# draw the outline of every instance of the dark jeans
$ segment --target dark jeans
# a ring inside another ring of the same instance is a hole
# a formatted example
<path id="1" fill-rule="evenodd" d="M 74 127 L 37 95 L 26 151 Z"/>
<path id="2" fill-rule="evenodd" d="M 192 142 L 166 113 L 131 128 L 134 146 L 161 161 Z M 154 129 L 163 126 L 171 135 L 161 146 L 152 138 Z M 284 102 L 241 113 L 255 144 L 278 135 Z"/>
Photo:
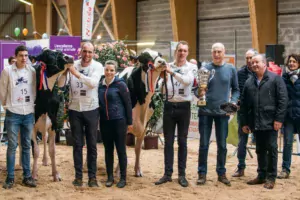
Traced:
<path id="1" fill-rule="evenodd" d="M 86 136 L 87 150 L 87 156 L 88 178 L 96 178 L 97 162 L 97 131 L 99 119 L 99 113 L 98 109 L 90 111 L 78 112 L 73 110 L 69 110 L 69 116 L 71 128 L 72 136 L 74 141 L 73 148 L 73 155 L 75 171 L 75 177 L 82 179 L 82 164 L 83 166 L 82 150 L 84 143 L 84 135 Z"/>
<path id="2" fill-rule="evenodd" d="M 121 119 L 117 120 L 100 120 L 100 128 L 105 149 L 105 157 L 106 169 L 108 177 L 113 176 L 114 154 L 114 145 L 116 146 L 119 162 L 121 179 L 126 179 L 127 162 L 126 145 L 126 139 L 127 127 L 126 120 L 124 119 Z"/>
<path id="3" fill-rule="evenodd" d="M 256 135 L 256 151 L 258 164 L 258 168 L 257 170 L 258 174 L 258 178 L 263 179 L 268 179 L 274 181 L 276 180 L 277 172 L 278 151 L 278 147 L 277 142 L 278 132 L 274 130 L 269 130 L 267 131 L 255 131 Z"/>
<path id="4" fill-rule="evenodd" d="M 283 156 L 282 169 L 288 171 L 286 172 L 290 173 L 290 169 L 292 157 L 293 138 L 295 132 L 296 133 L 300 133 L 300 123 L 299 121 L 295 121 L 291 119 L 288 118 L 285 120 L 283 132 L 284 134 L 284 139 Z"/>
<path id="5" fill-rule="evenodd" d="M 172 176 L 173 171 L 174 155 L 174 148 L 175 128 L 177 124 L 177 131 L 178 153 L 178 172 L 179 176 L 185 176 L 186 163 L 187 157 L 187 140 L 188 130 L 190 122 L 190 117 L 191 113 L 190 102 L 180 102 L 174 103 L 170 102 L 166 102 L 164 107 L 163 122 L 163 129 L 165 141 L 164 156 L 165 171 L 164 174 L 168 176 Z"/>
<path id="6" fill-rule="evenodd" d="M 242 130 L 242 128 L 239 123 L 238 127 L 238 131 L 239 141 L 238 146 L 237 157 L 239 162 L 238 165 L 238 169 L 244 169 L 246 168 L 245 157 L 246 159 L 247 150 L 247 146 L 249 135 L 249 134 L 244 133 Z"/>
<path id="7" fill-rule="evenodd" d="M 16 150 L 18 143 L 18 135 L 20 131 L 21 140 L 22 152 L 22 162 L 23 174 L 24 178 L 26 178 L 31 177 L 30 164 L 30 152 L 32 132 L 34 124 L 34 115 L 33 113 L 25 115 L 16 114 L 11 112 L 7 110 L 6 113 L 6 121 L 8 141 L 7 156 L 7 177 L 12 179 L 14 178 L 15 162 L 15 156 Z"/>
<path id="8" fill-rule="evenodd" d="M 227 116 L 199 116 L 199 122 L 200 142 L 198 162 L 198 173 L 201 174 L 207 174 L 207 162 L 209 146 L 213 121 L 215 122 L 215 127 L 217 146 L 217 164 L 216 169 L 218 176 L 222 175 L 226 173 L 226 169 L 225 167 L 227 151 L 226 141 L 228 134 L 228 123 L 229 117 Z"/>

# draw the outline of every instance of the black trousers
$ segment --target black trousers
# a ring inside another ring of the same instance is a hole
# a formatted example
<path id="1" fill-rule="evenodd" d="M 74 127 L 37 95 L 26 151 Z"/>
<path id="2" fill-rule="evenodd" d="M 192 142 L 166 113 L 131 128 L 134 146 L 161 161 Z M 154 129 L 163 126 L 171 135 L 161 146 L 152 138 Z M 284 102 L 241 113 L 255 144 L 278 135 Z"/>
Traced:
<path id="1" fill-rule="evenodd" d="M 277 172 L 278 152 L 278 147 L 277 142 L 278 132 L 274 130 L 271 130 L 267 131 L 255 131 L 256 137 L 256 152 L 257 156 L 258 166 L 257 173 L 258 171 L 258 177 L 261 179 L 268 179 L 272 181 L 275 181 L 277 176 Z"/>
<path id="2" fill-rule="evenodd" d="M 84 143 L 84 134 L 86 137 L 87 151 L 87 155 L 88 177 L 91 178 L 96 178 L 97 164 L 97 131 L 99 119 L 99 109 L 94 109 L 96 110 L 79 112 L 73 110 L 69 110 L 69 117 L 71 128 L 72 136 L 74 141 L 73 148 L 73 155 L 75 171 L 75 177 L 82 179 L 82 171 L 83 159 L 82 150 Z"/>
<path id="3" fill-rule="evenodd" d="M 177 131 L 178 153 L 178 172 L 179 176 L 185 176 L 186 163 L 187 157 L 187 140 L 188 130 L 190 122 L 190 117 L 191 113 L 190 102 L 180 102 L 174 103 L 170 102 L 166 102 L 164 107 L 163 122 L 163 129 L 165 141 L 164 156 L 165 171 L 164 174 L 168 176 L 172 176 L 173 171 L 174 155 L 174 148 L 175 128 L 177 124 Z"/>
<path id="4" fill-rule="evenodd" d="M 127 164 L 126 143 L 127 124 L 125 119 L 120 119 L 118 120 L 100 120 L 100 128 L 104 145 L 105 149 L 105 157 L 106 169 L 108 177 L 113 176 L 114 154 L 114 146 L 115 144 L 119 161 L 121 179 L 126 179 Z"/>

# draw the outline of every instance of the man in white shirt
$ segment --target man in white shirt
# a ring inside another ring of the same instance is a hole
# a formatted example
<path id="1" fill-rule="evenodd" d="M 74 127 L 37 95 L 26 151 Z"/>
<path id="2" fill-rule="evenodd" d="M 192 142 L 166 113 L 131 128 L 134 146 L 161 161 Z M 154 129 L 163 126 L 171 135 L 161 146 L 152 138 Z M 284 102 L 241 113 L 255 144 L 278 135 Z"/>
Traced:
<path id="1" fill-rule="evenodd" d="M 73 149 L 73 153 L 75 172 L 75 179 L 73 182 L 73 186 L 82 186 L 82 167 L 83 163 L 82 158 L 82 150 L 84 142 L 84 135 L 86 136 L 87 150 L 87 161 L 89 181 L 88 182 L 89 187 L 98 187 L 96 177 L 97 165 L 96 167 L 97 153 L 97 131 L 99 118 L 98 87 L 100 79 L 103 74 L 103 68 L 102 64 L 94 60 L 93 61 L 94 51 L 94 46 L 89 42 L 87 42 L 82 45 L 81 52 L 81 59 L 76 61 L 70 68 L 69 66 L 71 88 L 70 91 L 70 95 L 69 116 L 72 134 L 74 142 Z"/>
<path id="2" fill-rule="evenodd" d="M 186 162 L 187 156 L 187 138 L 191 112 L 191 102 L 193 99 L 191 92 L 194 80 L 194 75 L 193 70 L 197 70 L 197 66 L 191 63 L 186 60 L 189 50 L 187 41 L 180 41 L 176 48 L 176 58 L 175 62 L 169 64 L 166 69 L 167 77 L 167 84 L 168 98 L 165 103 L 164 107 L 163 124 L 163 129 L 165 141 L 164 156 L 164 166 L 165 164 L 164 176 L 155 183 L 157 185 L 172 181 L 173 166 L 174 158 L 174 147 L 175 129 L 177 124 L 178 152 L 178 183 L 183 187 L 188 187 L 188 182 L 185 177 Z M 162 87 L 165 88 L 164 83 Z"/>
<path id="3" fill-rule="evenodd" d="M 10 67 L 5 68 L 1 73 L 0 84 L 0 99 L 4 108 L 6 109 L 6 124 L 8 140 L 7 157 L 7 178 L 2 188 L 8 189 L 12 188 L 14 184 L 14 176 L 15 154 L 18 143 L 18 134 L 21 133 L 22 159 L 23 174 L 24 178 L 22 184 L 29 187 L 36 187 L 35 180 L 32 178 L 30 168 L 30 152 L 32 131 L 34 124 L 34 103 L 36 95 L 36 74 L 35 69 L 26 64 L 28 56 L 28 49 L 22 45 L 15 49 L 16 62 Z"/>

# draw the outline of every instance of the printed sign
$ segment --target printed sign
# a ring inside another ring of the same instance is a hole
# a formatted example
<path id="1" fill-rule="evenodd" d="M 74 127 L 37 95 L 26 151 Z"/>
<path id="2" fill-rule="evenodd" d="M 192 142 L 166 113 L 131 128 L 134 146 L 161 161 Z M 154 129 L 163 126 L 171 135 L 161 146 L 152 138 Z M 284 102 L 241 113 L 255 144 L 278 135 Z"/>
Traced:
<path id="1" fill-rule="evenodd" d="M 50 36 L 50 49 L 55 50 L 59 50 L 66 54 L 74 57 L 74 59 L 77 59 L 78 57 L 78 53 L 77 55 L 78 50 L 80 47 L 81 38 L 78 36 Z"/>
<path id="2" fill-rule="evenodd" d="M 85 0 L 83 1 L 82 10 L 82 39 L 85 40 L 91 40 L 92 36 L 92 32 L 94 17 L 94 12 L 95 0 Z"/>

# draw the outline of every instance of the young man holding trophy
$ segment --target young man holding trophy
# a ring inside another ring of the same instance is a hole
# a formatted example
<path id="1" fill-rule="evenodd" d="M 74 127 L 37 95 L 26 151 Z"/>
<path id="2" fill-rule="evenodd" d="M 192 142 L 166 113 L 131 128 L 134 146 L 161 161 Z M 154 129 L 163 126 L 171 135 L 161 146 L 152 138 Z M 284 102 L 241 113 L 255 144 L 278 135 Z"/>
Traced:
<path id="1" fill-rule="evenodd" d="M 194 80 L 194 75 L 193 71 L 197 70 L 197 66 L 191 63 L 186 60 L 189 51 L 188 42 L 180 41 L 177 46 L 175 52 L 175 61 L 169 64 L 166 69 L 162 74 L 164 81 L 162 86 L 167 97 L 164 105 L 163 124 L 163 129 L 165 141 L 164 154 L 164 162 L 165 168 L 163 177 L 154 184 L 158 185 L 172 181 L 173 166 L 174 158 L 174 147 L 175 129 L 177 125 L 178 156 L 178 183 L 183 187 L 188 187 L 188 182 L 185 177 L 185 173 L 187 156 L 187 138 L 191 112 L 191 102 L 193 99 L 191 92 Z"/>
<path id="2" fill-rule="evenodd" d="M 225 104 L 229 104 L 234 107 L 239 97 L 239 92 L 237 74 L 236 70 L 234 66 L 224 61 L 225 49 L 224 45 L 221 43 L 216 43 L 212 45 L 212 62 L 199 69 L 198 74 L 198 84 L 199 88 L 196 92 L 199 97 L 198 105 L 199 109 L 198 115 L 199 119 L 200 145 L 198 163 L 198 176 L 197 185 L 203 185 L 206 181 L 208 152 L 213 121 L 215 122 L 217 149 L 217 164 L 216 169 L 218 176 L 218 181 L 228 186 L 232 185 L 226 176 L 226 169 L 225 167 L 227 151 L 226 143 L 226 139 L 228 135 L 228 127 L 229 113 L 220 108 Z"/>

